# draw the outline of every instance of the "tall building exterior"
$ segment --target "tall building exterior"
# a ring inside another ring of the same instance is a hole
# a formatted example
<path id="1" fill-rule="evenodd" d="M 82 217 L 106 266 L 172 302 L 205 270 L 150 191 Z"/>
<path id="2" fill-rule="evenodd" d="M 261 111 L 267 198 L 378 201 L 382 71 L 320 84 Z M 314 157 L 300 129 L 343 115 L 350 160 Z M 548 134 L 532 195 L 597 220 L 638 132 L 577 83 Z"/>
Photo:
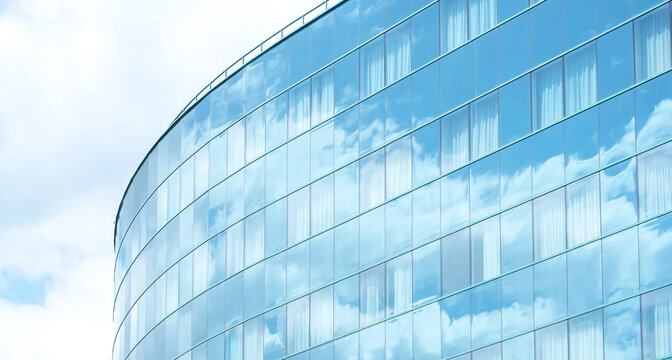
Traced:
<path id="1" fill-rule="evenodd" d="M 245 64 L 202 97 L 172 124 L 137 169 L 120 205 L 115 232 L 114 359 L 501 359 L 660 359 L 672 356 L 672 70 L 670 2 L 655 0 L 484 0 L 343 0 L 326 11 Z"/>

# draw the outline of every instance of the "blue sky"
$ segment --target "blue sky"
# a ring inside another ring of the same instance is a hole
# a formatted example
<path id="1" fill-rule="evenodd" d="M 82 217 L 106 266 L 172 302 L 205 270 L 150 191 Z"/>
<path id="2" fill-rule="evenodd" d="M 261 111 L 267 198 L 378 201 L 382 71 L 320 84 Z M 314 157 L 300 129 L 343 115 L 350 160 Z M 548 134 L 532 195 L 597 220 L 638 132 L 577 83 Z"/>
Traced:
<path id="1" fill-rule="evenodd" d="M 192 1 L 70 0 L 10 0 L 0 2 L 0 170 L 0 289 L 0 359 L 102 359 L 111 356 L 113 330 L 112 319 L 113 224 L 118 204 L 128 181 L 145 154 L 188 100 L 218 73 L 258 43 L 317 4 L 319 0 L 294 0 L 290 2 L 266 0 L 240 2 L 196 0 Z"/>

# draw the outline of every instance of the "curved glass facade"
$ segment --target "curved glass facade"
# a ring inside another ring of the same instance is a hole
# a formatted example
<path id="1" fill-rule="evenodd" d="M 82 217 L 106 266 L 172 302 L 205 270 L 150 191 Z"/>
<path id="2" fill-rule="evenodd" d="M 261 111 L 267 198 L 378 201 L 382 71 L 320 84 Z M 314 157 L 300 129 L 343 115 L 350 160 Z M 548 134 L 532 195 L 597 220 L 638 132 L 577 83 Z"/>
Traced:
<path id="1" fill-rule="evenodd" d="M 138 168 L 120 204 L 115 231 L 114 360 L 139 359 L 525 359 L 661 359 L 672 355 L 672 70 L 670 2 L 656 0 L 346 0 L 250 62 L 197 103 L 164 134 Z"/>

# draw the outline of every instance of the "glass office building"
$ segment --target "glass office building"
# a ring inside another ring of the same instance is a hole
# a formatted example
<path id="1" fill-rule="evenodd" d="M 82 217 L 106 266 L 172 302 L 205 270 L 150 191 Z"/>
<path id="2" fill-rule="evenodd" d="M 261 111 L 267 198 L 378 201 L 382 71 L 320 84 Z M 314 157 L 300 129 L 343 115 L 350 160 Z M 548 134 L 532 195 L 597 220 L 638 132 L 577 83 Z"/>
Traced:
<path id="1" fill-rule="evenodd" d="M 662 359 L 672 356 L 672 70 L 670 2 L 653 0 L 343 0 L 246 63 L 174 121 L 137 169 L 120 205 L 115 232 L 115 282 L 113 359 L 368 359 Z"/>

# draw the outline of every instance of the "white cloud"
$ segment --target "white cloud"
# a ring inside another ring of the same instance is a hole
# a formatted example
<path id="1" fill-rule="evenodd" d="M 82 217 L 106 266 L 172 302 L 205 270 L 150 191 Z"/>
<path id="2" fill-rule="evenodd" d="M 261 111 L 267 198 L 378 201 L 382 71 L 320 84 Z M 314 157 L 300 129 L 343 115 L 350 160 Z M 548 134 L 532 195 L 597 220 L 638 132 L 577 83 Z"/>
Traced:
<path id="1" fill-rule="evenodd" d="M 0 298 L 0 358 L 9 360 L 56 358 L 85 359 L 110 357 L 113 337 L 112 312 L 113 224 L 118 204 L 128 181 L 142 158 L 186 102 L 212 78 L 252 47 L 316 4 L 318 0 L 283 2 L 264 0 L 252 2 L 181 1 L 23 0 L 0 5 L 0 122 L 0 249 L 0 285 L 3 269 L 12 269 L 28 281 L 47 276 L 51 281 L 43 305 L 15 304 Z"/>

